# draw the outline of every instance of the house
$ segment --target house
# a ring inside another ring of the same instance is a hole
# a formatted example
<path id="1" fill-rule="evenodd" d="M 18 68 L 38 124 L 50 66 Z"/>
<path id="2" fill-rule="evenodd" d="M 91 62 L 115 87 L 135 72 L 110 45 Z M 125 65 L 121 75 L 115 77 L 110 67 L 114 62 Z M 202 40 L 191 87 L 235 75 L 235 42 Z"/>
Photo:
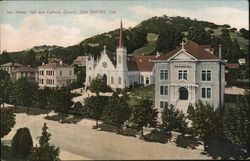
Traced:
<path id="1" fill-rule="evenodd" d="M 88 58 L 88 56 L 79 56 L 73 61 L 73 65 L 84 66 L 86 66 L 86 62 Z"/>
<path id="2" fill-rule="evenodd" d="M 15 69 L 14 68 L 11 72 L 10 78 L 14 81 L 17 80 L 21 78 L 27 78 L 28 81 L 34 82 L 38 82 L 38 69 L 35 69 L 29 66 L 28 67 L 24 66 L 20 66 L 22 67 L 19 67 Z"/>
<path id="3" fill-rule="evenodd" d="M 244 58 L 240 58 L 242 59 L 238 59 L 238 63 L 241 65 L 247 64 L 246 63 L 246 59 Z"/>
<path id="4" fill-rule="evenodd" d="M 183 43 L 175 49 L 165 54 L 160 56 L 153 61 L 155 65 L 154 67 L 155 71 L 155 107 L 161 110 L 171 104 L 185 113 L 187 112 L 188 105 L 190 104 L 194 105 L 196 101 L 200 100 L 205 103 L 206 102 L 213 104 L 216 107 L 222 107 L 224 100 L 225 76 L 224 74 L 225 70 L 225 62 L 219 57 L 215 56 L 211 51 L 210 46 L 201 46 L 191 41 L 186 42 L 188 43 Z M 219 50 L 219 55 L 221 55 L 221 47 Z"/>
<path id="5" fill-rule="evenodd" d="M 85 85 L 86 87 L 90 85 L 92 79 L 94 79 L 97 75 L 101 75 L 106 83 L 112 88 L 115 89 L 119 88 L 122 89 L 137 84 L 143 84 L 145 85 L 154 84 L 154 75 L 153 71 L 154 63 L 151 61 L 159 55 L 143 56 L 131 56 L 127 54 L 127 49 L 123 46 L 122 35 L 122 20 L 121 23 L 119 37 L 119 43 L 116 52 L 107 51 L 105 45 L 103 50 L 99 59 L 95 60 L 92 56 L 88 57 L 86 64 L 86 80 Z"/>
<path id="6" fill-rule="evenodd" d="M 24 67 L 24 65 L 18 63 L 12 62 L 11 62 L 4 64 L 0 65 L 0 69 L 3 70 L 7 71 L 10 75 L 11 73 L 11 71 L 19 67 Z"/>
<path id="7" fill-rule="evenodd" d="M 59 88 L 64 87 L 75 81 L 76 81 L 77 78 L 75 74 L 74 73 L 74 67 L 63 63 L 61 60 L 58 64 L 58 62 L 50 62 L 46 64 L 43 63 L 42 66 L 38 67 L 39 71 L 39 82 L 38 80 L 39 87 L 44 87 Z"/>

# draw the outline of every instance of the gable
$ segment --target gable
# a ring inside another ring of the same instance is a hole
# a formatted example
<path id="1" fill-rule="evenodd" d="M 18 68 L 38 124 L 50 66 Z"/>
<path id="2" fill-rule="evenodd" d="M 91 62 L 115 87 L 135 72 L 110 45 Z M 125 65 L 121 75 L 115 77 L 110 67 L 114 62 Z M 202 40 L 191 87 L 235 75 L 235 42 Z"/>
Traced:
<path id="1" fill-rule="evenodd" d="M 115 70 L 115 66 L 114 65 L 107 54 L 105 53 L 103 54 L 102 54 L 98 62 L 97 63 L 96 68 L 95 68 L 97 71 L 101 69 L 102 70 Z M 107 67 L 105 68 L 103 67 L 103 63 L 107 63 L 106 64 Z"/>
<path id="2" fill-rule="evenodd" d="M 176 54 L 169 58 L 169 60 L 195 60 L 197 59 L 193 57 L 193 56 L 186 52 L 182 50 L 180 50 L 180 51 L 176 53 Z"/>

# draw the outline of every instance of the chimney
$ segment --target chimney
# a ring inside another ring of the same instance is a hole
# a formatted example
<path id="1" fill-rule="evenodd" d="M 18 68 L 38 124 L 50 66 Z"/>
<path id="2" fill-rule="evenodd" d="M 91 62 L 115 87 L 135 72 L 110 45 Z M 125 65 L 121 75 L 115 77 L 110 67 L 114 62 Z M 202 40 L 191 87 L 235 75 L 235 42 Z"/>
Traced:
<path id="1" fill-rule="evenodd" d="M 219 45 L 219 57 L 221 60 L 221 45 Z"/>
<path id="2" fill-rule="evenodd" d="M 120 26 L 119 39 L 119 48 L 122 48 L 123 47 L 122 38 L 122 18 L 121 20 Z"/>
<path id="3" fill-rule="evenodd" d="M 64 63 L 61 61 L 58 63 L 61 65 Z"/>

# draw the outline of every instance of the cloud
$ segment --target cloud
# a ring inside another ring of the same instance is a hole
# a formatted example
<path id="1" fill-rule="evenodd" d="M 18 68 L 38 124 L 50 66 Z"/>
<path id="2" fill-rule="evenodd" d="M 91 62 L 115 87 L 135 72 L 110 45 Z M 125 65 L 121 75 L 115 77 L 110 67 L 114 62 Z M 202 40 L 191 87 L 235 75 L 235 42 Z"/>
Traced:
<path id="1" fill-rule="evenodd" d="M 161 16 L 165 14 L 165 15 L 170 16 L 180 16 L 194 18 L 201 20 L 212 22 L 222 25 L 223 24 L 228 24 L 232 27 L 235 27 L 239 29 L 244 28 L 248 29 L 249 27 L 248 12 L 233 8 L 227 7 L 208 7 L 195 10 L 182 9 L 162 8 L 156 8 L 152 9 L 141 6 L 134 6 L 129 9 L 132 13 L 143 16 L 147 18 L 155 16 Z"/>
<path id="2" fill-rule="evenodd" d="M 49 25 L 44 17 L 35 15 L 37 16 L 27 16 L 21 23 L 19 28 L 17 29 L 8 24 L 1 24 L 0 28 L 1 30 L 1 51 L 5 50 L 10 51 L 16 51 L 23 50 L 28 48 L 32 48 L 33 46 L 46 44 L 51 45 L 67 46 L 75 44 L 85 38 L 87 38 L 80 35 L 80 30 L 76 28 L 70 28 L 62 26 L 56 25 Z"/>
<path id="3" fill-rule="evenodd" d="M 85 30 L 86 37 L 87 36 L 92 36 L 96 34 L 97 34 L 114 30 L 120 27 L 120 18 L 118 18 L 110 20 L 97 16 L 85 15 L 77 15 L 72 18 L 78 23 L 78 25 L 82 26 L 82 29 Z M 130 20 L 126 18 L 122 18 L 123 26 L 125 28 L 133 27 L 138 24 L 138 22 Z"/>

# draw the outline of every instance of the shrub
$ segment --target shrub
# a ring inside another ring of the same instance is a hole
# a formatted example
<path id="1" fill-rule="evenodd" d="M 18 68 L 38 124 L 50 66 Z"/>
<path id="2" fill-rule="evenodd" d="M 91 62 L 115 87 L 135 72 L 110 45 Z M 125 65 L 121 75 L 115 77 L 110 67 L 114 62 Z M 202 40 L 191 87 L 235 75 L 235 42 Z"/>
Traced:
<path id="1" fill-rule="evenodd" d="M 18 129 L 15 135 L 12 140 L 11 145 L 11 155 L 14 157 L 18 158 L 22 158 L 26 159 L 30 153 L 32 149 L 33 145 L 33 143 L 31 135 L 28 128 L 24 127 L 26 128 L 22 128 Z"/>

